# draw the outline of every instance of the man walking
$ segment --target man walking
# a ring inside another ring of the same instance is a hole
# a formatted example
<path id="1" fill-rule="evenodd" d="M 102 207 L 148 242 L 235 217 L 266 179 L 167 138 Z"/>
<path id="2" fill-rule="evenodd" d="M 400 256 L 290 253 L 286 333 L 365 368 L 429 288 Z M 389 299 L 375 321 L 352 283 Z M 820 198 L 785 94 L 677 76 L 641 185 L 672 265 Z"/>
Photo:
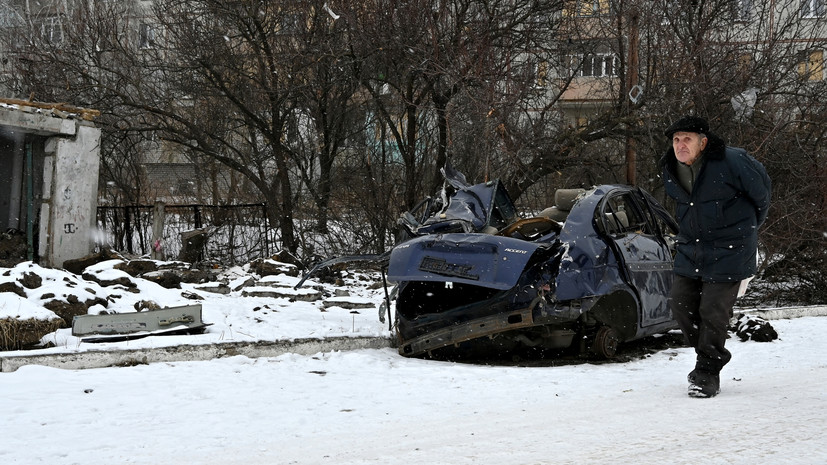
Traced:
<path id="1" fill-rule="evenodd" d="M 665 132 L 673 144 L 661 160 L 666 192 L 676 203 L 676 218 L 679 228 L 674 266 L 675 276 L 669 299 L 671 311 L 688 342 L 696 351 L 696 366 L 688 375 L 690 397 L 713 397 L 720 392 L 720 371 L 731 358 L 731 353 L 725 348 L 728 326 L 741 281 L 754 275 L 757 267 L 757 231 L 767 217 L 771 191 L 771 182 L 763 166 L 743 149 L 726 146 L 724 140 L 711 132 L 705 119 L 694 116 L 686 116 L 673 123 Z"/>

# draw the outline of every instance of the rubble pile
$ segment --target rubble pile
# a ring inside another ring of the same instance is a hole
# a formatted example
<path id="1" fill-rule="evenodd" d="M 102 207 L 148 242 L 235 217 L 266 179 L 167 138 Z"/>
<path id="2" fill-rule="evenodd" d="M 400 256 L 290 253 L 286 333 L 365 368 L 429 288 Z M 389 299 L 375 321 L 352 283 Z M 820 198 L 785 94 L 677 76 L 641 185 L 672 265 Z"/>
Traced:
<path id="1" fill-rule="evenodd" d="M 318 309 L 322 312 L 335 305 L 350 310 L 376 307 L 375 302 L 354 297 L 348 298 L 346 289 L 326 289 L 323 285 L 310 283 L 298 290 L 293 288 L 300 279 L 298 266 L 271 259 L 259 259 L 240 267 L 234 267 L 232 274 L 220 269 L 200 269 L 181 261 L 158 261 L 145 258 L 129 259 L 109 251 L 103 251 L 94 255 L 67 263 L 64 270 L 42 268 L 33 262 L 21 262 L 9 267 L 0 267 L 0 296 L 4 296 L 0 310 L 0 351 L 44 348 L 44 337 L 60 328 L 72 327 L 75 316 L 154 311 L 161 310 L 163 306 L 151 292 L 146 292 L 145 280 L 167 289 L 177 291 L 180 297 L 197 305 L 207 294 L 236 295 L 240 298 L 251 297 L 279 299 L 284 304 L 291 302 L 319 302 Z M 35 313 L 38 318 L 28 318 Z M 26 311 L 15 311 L 16 307 Z"/>

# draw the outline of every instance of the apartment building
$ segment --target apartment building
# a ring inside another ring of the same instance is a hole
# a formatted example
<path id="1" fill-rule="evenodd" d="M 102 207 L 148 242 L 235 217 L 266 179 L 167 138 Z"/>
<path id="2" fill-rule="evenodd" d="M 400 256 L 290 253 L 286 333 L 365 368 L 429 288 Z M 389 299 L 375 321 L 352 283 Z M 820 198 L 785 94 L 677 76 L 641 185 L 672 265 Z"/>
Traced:
<path id="1" fill-rule="evenodd" d="M 673 0 L 645 1 L 569 0 L 562 11 L 564 21 L 560 36 L 572 51 L 566 57 L 567 75 L 572 81 L 562 94 L 560 104 L 570 124 L 581 125 L 620 98 L 635 104 L 654 87 L 672 79 L 681 84 L 674 74 L 687 73 L 687 80 L 704 71 L 693 67 L 728 67 L 743 77 L 742 82 L 733 82 L 733 106 L 753 105 L 756 93 L 775 92 L 780 95 L 791 91 L 803 81 L 815 86 L 825 80 L 824 61 L 827 44 L 827 2 L 823 0 L 715 0 L 704 2 Z M 728 60 L 717 63 L 712 60 Z"/>
<path id="2" fill-rule="evenodd" d="M 674 76 L 685 71 L 684 66 L 704 66 L 673 26 L 681 23 L 702 31 L 696 36 L 706 41 L 700 53 L 711 54 L 717 49 L 725 50 L 724 58 L 733 70 L 744 70 L 744 82 L 737 82 L 736 72 L 726 74 L 733 79 L 730 98 L 737 99 L 748 113 L 756 96 L 769 91 L 782 95 L 781 86 L 793 86 L 805 80 L 812 87 L 824 81 L 824 42 L 825 0 L 712 0 L 700 3 L 687 0 L 624 1 L 600 0 L 568 0 L 559 13 L 560 27 L 555 36 L 548 38 L 559 55 L 535 61 L 537 96 L 554 102 L 564 126 L 576 128 L 607 112 L 629 112 L 640 103 L 653 101 L 651 96 L 669 80 L 669 91 L 680 91 L 682 82 Z M 1 0 L 3 7 L 0 19 L 2 28 L 24 27 L 37 32 L 41 40 L 58 43 L 64 40 L 67 23 L 83 8 L 119 8 L 128 19 L 121 40 L 131 43 L 137 53 L 152 53 L 163 41 L 163 32 L 153 20 L 151 0 L 129 0 L 125 2 L 106 0 L 58 0 L 35 2 L 23 0 Z M 148 138 L 134 147 L 140 154 L 141 173 L 145 181 L 145 196 L 175 202 L 209 199 L 215 191 L 229 188 L 239 181 L 214 170 L 206 172 L 201 164 L 192 161 L 179 144 Z M 377 138 L 378 130 L 365 136 L 369 143 Z M 687 15 L 695 15 L 700 22 L 693 26 Z M 186 96 L 182 96 L 179 103 L 186 104 Z"/>

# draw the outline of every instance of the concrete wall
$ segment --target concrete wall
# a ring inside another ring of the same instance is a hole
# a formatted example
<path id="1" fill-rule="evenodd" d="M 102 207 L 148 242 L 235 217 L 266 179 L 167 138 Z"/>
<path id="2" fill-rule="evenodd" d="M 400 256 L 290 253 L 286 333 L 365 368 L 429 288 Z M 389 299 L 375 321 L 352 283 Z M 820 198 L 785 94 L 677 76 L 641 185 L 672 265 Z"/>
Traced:
<path id="1" fill-rule="evenodd" d="M 0 134 L 5 141 L 0 146 L 0 158 L 4 165 L 3 174 L 10 182 L 3 186 L 2 211 L 7 217 L 6 226 L 22 229 L 22 223 L 11 224 L 10 219 L 26 211 L 31 197 L 33 216 L 37 220 L 38 229 L 32 232 L 40 265 L 60 268 L 66 260 L 81 257 L 90 253 L 94 247 L 98 185 L 100 132 L 91 122 L 75 118 L 64 111 L 52 111 L 41 104 L 32 104 L 32 108 L 22 105 L 0 105 Z M 36 191 L 32 196 L 22 195 L 20 191 L 25 180 L 23 169 L 16 161 L 23 155 L 21 147 L 31 147 Z"/>
<path id="2" fill-rule="evenodd" d="M 94 233 L 96 225 L 97 191 L 98 186 L 100 129 L 92 127 L 78 125 L 75 137 L 69 138 L 56 136 L 47 140 L 45 147 L 43 201 L 40 213 L 40 248 L 39 255 L 51 266 L 61 267 L 65 260 L 81 257 L 90 253 L 94 245 Z"/>

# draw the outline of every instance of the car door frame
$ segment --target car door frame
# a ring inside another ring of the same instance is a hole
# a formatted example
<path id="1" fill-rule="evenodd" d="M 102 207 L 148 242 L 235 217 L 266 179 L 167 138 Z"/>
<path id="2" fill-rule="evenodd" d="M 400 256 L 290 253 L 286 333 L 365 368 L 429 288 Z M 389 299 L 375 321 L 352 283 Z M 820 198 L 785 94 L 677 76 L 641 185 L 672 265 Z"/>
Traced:
<path id="1" fill-rule="evenodd" d="M 672 320 L 671 312 L 668 305 L 668 297 L 673 277 L 673 267 L 671 251 L 663 236 L 663 232 L 656 219 L 658 215 L 652 211 L 650 201 L 641 189 L 623 189 L 619 188 L 607 193 L 597 206 L 595 219 L 601 232 L 621 265 L 621 275 L 635 294 L 639 304 L 637 315 L 639 328 L 645 328 L 665 324 Z M 623 226 L 619 220 L 617 201 L 622 197 L 626 215 L 632 214 L 627 224 Z"/>

